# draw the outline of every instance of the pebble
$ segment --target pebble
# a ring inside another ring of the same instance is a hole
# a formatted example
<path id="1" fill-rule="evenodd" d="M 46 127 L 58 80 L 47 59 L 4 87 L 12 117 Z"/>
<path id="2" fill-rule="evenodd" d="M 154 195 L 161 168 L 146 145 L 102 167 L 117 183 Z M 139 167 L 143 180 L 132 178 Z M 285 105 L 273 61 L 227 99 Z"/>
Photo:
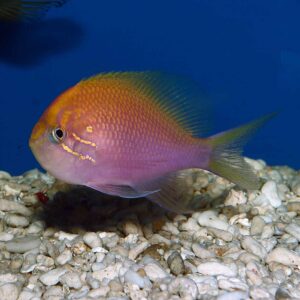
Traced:
<path id="1" fill-rule="evenodd" d="M 273 224 L 269 224 L 265 225 L 261 234 L 261 239 L 267 239 L 271 238 L 274 234 L 275 233 L 274 226 Z"/>
<path id="2" fill-rule="evenodd" d="M 19 203 L 0 198 L 0 211 L 16 213 L 25 216 L 30 216 L 32 215 L 32 211 L 24 205 Z"/>
<path id="3" fill-rule="evenodd" d="M 34 206 L 39 204 L 39 202 L 38 197 L 34 194 L 30 195 L 27 195 L 22 198 L 23 202 L 26 206 Z"/>
<path id="4" fill-rule="evenodd" d="M 247 163 L 256 171 L 260 171 L 264 169 L 266 167 L 266 163 L 262 160 L 261 159 L 257 160 L 252 159 L 247 157 L 244 158 Z"/>
<path id="5" fill-rule="evenodd" d="M 275 299 L 278 300 L 282 300 L 291 299 L 291 297 L 288 292 L 284 289 L 280 288 L 278 288 L 275 295 Z"/>
<path id="6" fill-rule="evenodd" d="M 83 299 L 81 298 L 85 299 L 90 290 L 88 286 L 83 286 L 80 290 L 76 291 L 78 290 L 73 290 L 68 294 L 68 298 L 73 299 Z"/>
<path id="7" fill-rule="evenodd" d="M 300 176 L 298 175 L 292 182 L 291 187 L 293 192 L 296 196 L 300 196 Z"/>
<path id="8" fill-rule="evenodd" d="M 229 266 L 223 263 L 219 262 L 211 261 L 213 262 L 208 262 L 200 263 L 197 267 L 198 272 L 204 275 L 209 275 L 213 276 L 222 275 L 230 277 L 236 276 L 237 272 L 237 268 L 235 267 Z"/>
<path id="9" fill-rule="evenodd" d="M 93 277 L 98 280 L 101 281 L 105 278 L 109 279 L 110 280 L 117 278 L 122 265 L 121 263 L 116 263 L 105 268 L 97 271 L 93 271 Z"/>
<path id="10" fill-rule="evenodd" d="M 27 229 L 27 233 L 30 234 L 37 234 L 41 233 L 44 229 L 45 228 L 45 224 L 44 223 L 40 221 L 37 221 L 31 224 L 30 225 Z"/>
<path id="11" fill-rule="evenodd" d="M 250 261 L 260 261 L 260 258 L 254 254 L 246 252 L 242 252 L 244 253 L 241 253 L 238 257 L 239 260 L 245 264 L 246 264 Z"/>
<path id="12" fill-rule="evenodd" d="M 272 299 L 272 295 L 265 289 L 258 287 L 252 287 L 250 290 L 250 295 L 254 300 L 257 299 Z"/>
<path id="13" fill-rule="evenodd" d="M 110 290 L 111 289 L 107 286 L 102 286 L 104 287 L 101 287 L 94 289 L 87 294 L 87 296 L 93 299 L 104 299 L 104 297 L 106 297 Z M 108 298 L 112 300 L 113 300 L 113 298 Z M 117 300 L 115 297 L 114 299 Z"/>
<path id="14" fill-rule="evenodd" d="M 5 218 L 4 219 L 7 225 L 14 227 L 27 227 L 29 225 L 29 221 L 28 218 L 14 214 L 6 214 Z"/>
<path id="15" fill-rule="evenodd" d="M 129 251 L 126 246 L 126 249 L 124 244 L 124 246 L 118 245 L 117 246 L 111 249 L 111 251 L 115 253 L 117 257 L 118 256 L 129 257 Z"/>
<path id="16" fill-rule="evenodd" d="M 9 173 L 4 171 L 0 171 L 0 180 L 10 180 L 12 177 Z"/>
<path id="17" fill-rule="evenodd" d="M 141 229 L 137 226 L 136 222 L 135 222 L 131 220 L 127 220 L 123 225 L 123 231 L 125 235 L 134 234 L 139 234 L 141 233 Z"/>
<path id="18" fill-rule="evenodd" d="M 83 240 L 90 248 L 94 248 L 101 247 L 102 245 L 102 243 L 98 235 L 94 232 L 88 232 L 83 235 Z"/>
<path id="19" fill-rule="evenodd" d="M 300 215 L 300 199 L 297 201 L 290 201 L 287 205 L 287 207 L 288 211 L 295 212 L 299 215 Z"/>
<path id="20" fill-rule="evenodd" d="M 56 261 L 58 265 L 64 265 L 69 262 L 72 258 L 72 252 L 68 249 L 64 249 L 63 252 L 56 257 Z"/>
<path id="21" fill-rule="evenodd" d="M 193 275 L 189 275 L 189 279 L 190 278 L 197 284 L 199 296 L 198 298 L 202 298 L 201 296 L 205 296 L 203 295 L 210 296 L 217 296 L 219 293 L 215 291 L 218 291 L 218 287 L 216 278 L 212 276 L 196 276 L 192 274 Z"/>
<path id="22" fill-rule="evenodd" d="M 64 292 L 61 286 L 51 286 L 44 292 L 43 297 L 43 299 L 52 300 L 60 300 L 64 298 Z"/>
<path id="23" fill-rule="evenodd" d="M 250 253 L 254 254 L 262 259 L 265 259 L 267 252 L 265 248 L 257 241 L 253 238 L 249 236 L 245 236 L 247 237 L 243 237 L 241 241 L 241 245 L 244 249 Z"/>
<path id="24" fill-rule="evenodd" d="M 285 228 L 285 231 L 294 237 L 300 242 L 300 226 L 294 223 L 292 223 L 288 224 Z"/>
<path id="25" fill-rule="evenodd" d="M 238 278 L 230 278 L 222 276 L 218 276 L 217 281 L 218 279 L 218 285 L 220 289 L 228 291 L 237 291 L 235 290 L 243 291 L 247 291 L 248 289 L 248 285 L 244 282 Z"/>
<path id="26" fill-rule="evenodd" d="M 150 263 L 149 263 L 143 267 L 147 275 L 152 282 L 158 281 L 163 279 L 169 276 L 169 275 L 161 266 L 154 262 Z"/>
<path id="27" fill-rule="evenodd" d="M 183 277 L 177 277 L 176 279 L 171 282 L 168 288 L 169 292 L 173 294 L 179 294 L 180 298 L 183 299 L 196 299 L 198 295 L 198 288 L 195 282 L 191 279 Z"/>
<path id="28" fill-rule="evenodd" d="M 101 232 L 99 235 L 100 239 L 101 238 L 103 245 L 107 247 L 108 248 L 112 248 L 116 246 L 117 245 L 120 238 L 119 237 L 116 233 L 108 232 Z"/>
<path id="29" fill-rule="evenodd" d="M 18 284 L 11 283 L 7 283 L 0 286 L 0 299 L 3 300 L 17 300 L 19 296 L 20 291 L 17 285 Z"/>
<path id="30" fill-rule="evenodd" d="M 193 218 L 189 218 L 187 221 L 182 224 L 181 224 L 179 228 L 184 231 L 196 231 L 200 229 L 200 227 L 197 221 Z"/>
<path id="31" fill-rule="evenodd" d="M 103 252 L 100 252 L 96 253 L 96 262 L 102 262 L 103 261 L 105 257 L 105 253 Z"/>
<path id="32" fill-rule="evenodd" d="M 60 281 L 60 277 L 66 273 L 68 271 L 65 269 L 61 268 L 58 268 L 51 270 L 41 275 L 39 279 L 41 282 L 47 286 L 51 286 L 55 285 Z"/>
<path id="33" fill-rule="evenodd" d="M 215 237 L 223 240 L 227 242 L 229 242 L 233 240 L 233 234 L 231 232 L 223 230 L 216 228 L 208 227 L 208 233 L 212 234 Z"/>
<path id="34" fill-rule="evenodd" d="M 33 271 L 37 265 L 36 260 L 37 256 L 36 253 L 30 253 L 30 252 L 25 255 L 25 256 L 22 267 L 20 271 L 22 273 L 28 273 Z"/>
<path id="35" fill-rule="evenodd" d="M 11 268 L 13 272 L 19 272 L 20 268 L 22 267 L 23 261 L 23 256 L 14 256 L 11 260 L 10 268 Z"/>
<path id="36" fill-rule="evenodd" d="M 286 248 L 281 247 L 277 247 L 269 253 L 266 259 L 266 263 L 277 262 L 287 266 L 294 266 L 299 268 L 300 266 L 300 255 L 295 252 L 290 250 Z"/>
<path id="37" fill-rule="evenodd" d="M 181 232 L 178 229 L 173 223 L 168 222 L 164 224 L 162 228 L 162 230 L 163 230 L 167 231 L 176 236 L 177 235 Z"/>
<path id="38" fill-rule="evenodd" d="M 218 218 L 218 217 L 215 211 L 205 211 L 199 215 L 197 220 L 200 225 L 219 229 L 223 230 L 227 230 L 229 225 L 228 223 Z"/>
<path id="39" fill-rule="evenodd" d="M 0 232 L 0 242 L 4 242 L 12 240 L 14 237 L 14 235 L 10 233 L 6 232 Z"/>
<path id="40" fill-rule="evenodd" d="M 251 261 L 247 263 L 246 269 L 246 273 L 248 282 L 252 285 L 260 286 L 262 283 L 262 272 L 260 272 L 260 270 L 257 264 L 257 262 Z"/>
<path id="41" fill-rule="evenodd" d="M 171 245 L 171 241 L 168 239 L 159 234 L 153 234 L 149 240 L 150 243 L 153 244 L 165 244 L 169 246 Z"/>
<path id="42" fill-rule="evenodd" d="M 77 255 L 84 254 L 82 253 L 86 252 L 87 248 L 85 244 L 81 239 L 77 239 L 75 238 L 76 239 L 72 240 L 71 246 L 71 250 L 73 254 Z"/>
<path id="43" fill-rule="evenodd" d="M 106 248 L 100 247 L 95 247 L 97 248 L 92 248 L 92 252 L 99 254 L 103 254 L 108 253 L 108 250 L 104 249 Z"/>
<path id="44" fill-rule="evenodd" d="M 135 248 L 130 249 L 128 256 L 130 259 L 134 260 L 144 251 L 149 247 L 149 243 L 150 242 L 147 241 L 143 242 L 134 247 Z"/>
<path id="45" fill-rule="evenodd" d="M 216 298 L 218 299 L 216 300 L 244 300 L 249 299 L 249 297 L 248 293 L 239 291 L 235 291 L 233 292 L 229 292 L 222 294 Z"/>
<path id="46" fill-rule="evenodd" d="M 137 285 L 138 287 L 143 289 L 144 288 L 147 286 L 151 286 L 151 284 L 148 278 L 142 277 L 139 273 L 132 270 L 128 270 L 124 275 L 124 280 L 125 282 Z"/>
<path id="47" fill-rule="evenodd" d="M 117 280 L 111 280 L 109 283 L 110 290 L 113 292 L 114 292 L 118 293 L 123 291 L 123 285 Z"/>
<path id="48" fill-rule="evenodd" d="M 7 251 L 15 253 L 24 253 L 33 249 L 38 248 L 41 243 L 41 241 L 39 237 L 28 235 L 28 236 L 17 238 L 15 238 L 5 243 L 5 248 L 6 246 Z"/>
<path id="49" fill-rule="evenodd" d="M 61 279 L 59 279 L 61 283 L 66 285 L 70 288 L 79 289 L 82 287 L 82 283 L 80 279 L 79 273 L 77 272 L 68 272 L 66 273 L 59 278 Z"/>
<path id="50" fill-rule="evenodd" d="M 21 300 L 32 300 L 36 299 L 35 300 L 39 299 L 39 296 L 34 292 L 28 289 L 29 290 L 23 289 L 21 293 L 20 293 L 18 298 L 16 299 Z"/>
<path id="51" fill-rule="evenodd" d="M 206 259 L 210 258 L 215 257 L 215 253 L 208 250 L 196 243 L 195 243 L 193 244 L 192 245 L 192 249 L 196 256 L 202 259 Z"/>
<path id="52" fill-rule="evenodd" d="M 275 208 L 279 207 L 282 203 L 282 201 L 279 196 L 278 193 L 276 183 L 273 181 L 267 181 L 263 186 L 261 192 L 262 190 L 262 194 L 264 194 L 268 200 L 271 205 Z"/>
<path id="53" fill-rule="evenodd" d="M 95 262 L 97 263 L 93 263 L 92 265 L 92 269 L 95 273 L 95 271 L 99 271 L 105 269 L 106 265 L 104 263 L 100 262 Z"/>
<path id="54" fill-rule="evenodd" d="M 256 235 L 260 235 L 263 231 L 266 224 L 263 218 L 259 216 L 255 216 L 252 220 L 250 231 L 251 236 Z"/>
<path id="55" fill-rule="evenodd" d="M 71 241 L 79 236 L 77 234 L 73 234 L 62 231 L 61 231 L 54 233 L 54 237 L 58 239 L 60 241 L 66 240 Z"/>
<path id="56" fill-rule="evenodd" d="M 148 295 L 147 291 L 143 290 L 141 290 L 135 285 L 128 285 L 128 286 L 124 288 L 125 292 L 129 295 L 130 299 L 136 300 L 140 299 L 145 300 L 147 299 L 147 295 Z"/>
<path id="57" fill-rule="evenodd" d="M 228 206 L 232 206 L 236 207 L 241 205 L 247 203 L 247 198 L 244 193 L 243 191 L 236 191 L 232 189 L 229 193 L 224 202 L 225 205 Z"/>
<path id="58" fill-rule="evenodd" d="M 8 273 L 4 274 L 0 274 L 0 285 L 2 285 L 4 283 L 13 283 L 18 281 L 18 278 L 16 274 Z"/>
<path id="59" fill-rule="evenodd" d="M 172 274 L 176 275 L 176 276 L 183 273 L 185 269 L 184 264 L 184 262 L 180 254 L 176 251 L 175 251 L 168 257 L 167 262 L 169 267 Z"/>
<path id="60" fill-rule="evenodd" d="M 11 195 L 16 196 L 20 194 L 21 192 L 25 192 L 30 190 L 30 186 L 25 184 L 19 184 L 15 182 L 9 182 L 3 186 L 3 188 L 7 195 Z"/>
<path id="61" fill-rule="evenodd" d="M 54 266 L 55 262 L 54 264 L 54 259 L 48 256 L 42 255 L 41 254 L 36 256 L 36 262 L 43 265 L 47 267 L 51 267 Z"/>

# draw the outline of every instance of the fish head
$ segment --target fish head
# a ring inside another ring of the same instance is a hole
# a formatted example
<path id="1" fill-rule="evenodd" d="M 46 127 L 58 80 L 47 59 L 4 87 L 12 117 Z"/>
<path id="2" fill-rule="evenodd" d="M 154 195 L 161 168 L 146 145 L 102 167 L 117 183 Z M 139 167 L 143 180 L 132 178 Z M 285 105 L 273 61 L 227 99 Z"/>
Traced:
<path id="1" fill-rule="evenodd" d="M 80 170 L 82 164 L 87 162 L 91 163 L 92 159 L 89 155 L 78 152 L 78 146 L 79 142 L 76 134 L 81 127 L 82 110 L 75 104 L 79 102 L 73 100 L 75 90 L 71 89 L 57 98 L 45 111 L 35 125 L 30 136 L 29 145 L 36 159 L 44 169 L 48 171 L 52 175 L 57 178 L 71 184 L 82 184 L 82 178 L 83 174 Z"/>

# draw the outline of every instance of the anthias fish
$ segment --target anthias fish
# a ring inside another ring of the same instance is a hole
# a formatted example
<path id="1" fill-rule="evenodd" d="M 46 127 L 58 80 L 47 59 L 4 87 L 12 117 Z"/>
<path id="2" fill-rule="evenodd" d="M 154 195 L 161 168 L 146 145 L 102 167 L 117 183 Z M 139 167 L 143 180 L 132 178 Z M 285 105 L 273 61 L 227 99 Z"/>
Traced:
<path id="1" fill-rule="evenodd" d="M 64 4 L 68 0 L 0 0 L 0 20 L 12 21 L 27 20 L 27 21 L 39 18 L 46 11 L 51 7 L 56 6 L 60 6 Z"/>
<path id="2" fill-rule="evenodd" d="M 184 197 L 185 178 L 186 170 L 192 168 L 205 169 L 224 177 L 246 189 L 255 189 L 259 187 L 259 181 L 241 155 L 241 148 L 251 133 L 269 119 L 273 115 L 268 115 L 245 125 L 204 139 L 202 130 L 206 115 L 192 108 L 194 101 L 202 101 L 204 105 L 205 98 L 195 85 L 183 79 L 173 76 L 155 72 L 121 72 L 101 74 L 81 81 L 58 96 L 43 114 L 33 130 L 30 140 L 30 146 L 36 158 L 44 169 L 59 179 L 72 184 L 84 185 L 108 194 L 129 198 L 145 197 L 172 211 L 184 213 L 192 211 L 198 206 L 193 198 L 187 201 Z"/>

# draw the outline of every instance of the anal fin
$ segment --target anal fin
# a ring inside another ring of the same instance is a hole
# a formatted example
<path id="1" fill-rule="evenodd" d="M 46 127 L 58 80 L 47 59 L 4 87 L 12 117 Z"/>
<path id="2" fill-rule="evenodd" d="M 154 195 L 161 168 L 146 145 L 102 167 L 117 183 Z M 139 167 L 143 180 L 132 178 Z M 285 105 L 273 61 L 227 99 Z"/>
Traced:
<path id="1" fill-rule="evenodd" d="M 104 184 L 89 183 L 87 186 L 94 189 L 104 193 L 107 194 L 121 197 L 126 198 L 136 198 L 145 197 L 152 193 L 157 192 L 155 191 L 137 191 L 130 186 L 126 185 L 122 185 Z"/>

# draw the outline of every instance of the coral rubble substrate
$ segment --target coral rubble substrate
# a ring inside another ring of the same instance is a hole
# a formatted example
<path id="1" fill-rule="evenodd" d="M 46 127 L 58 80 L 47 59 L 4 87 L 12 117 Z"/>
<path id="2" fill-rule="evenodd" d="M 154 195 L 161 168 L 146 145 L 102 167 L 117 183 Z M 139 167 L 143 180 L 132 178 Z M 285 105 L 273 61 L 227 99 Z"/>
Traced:
<path id="1" fill-rule="evenodd" d="M 166 211 L 144 199 L 127 200 L 103 195 L 94 191 L 78 187 L 71 187 L 57 181 L 49 175 L 32 169 L 21 176 L 13 177 L 6 172 L 0 170 L 0 300 L 18 300 L 103 299 L 117 300 L 134 299 L 216 299 L 220 300 L 235 299 L 300 299 L 300 173 L 288 167 L 269 167 L 261 160 L 247 159 L 263 182 L 261 190 L 245 192 L 222 178 L 200 170 L 190 170 L 187 179 L 190 195 L 200 196 L 203 202 L 201 210 L 189 215 L 178 215 Z"/>

